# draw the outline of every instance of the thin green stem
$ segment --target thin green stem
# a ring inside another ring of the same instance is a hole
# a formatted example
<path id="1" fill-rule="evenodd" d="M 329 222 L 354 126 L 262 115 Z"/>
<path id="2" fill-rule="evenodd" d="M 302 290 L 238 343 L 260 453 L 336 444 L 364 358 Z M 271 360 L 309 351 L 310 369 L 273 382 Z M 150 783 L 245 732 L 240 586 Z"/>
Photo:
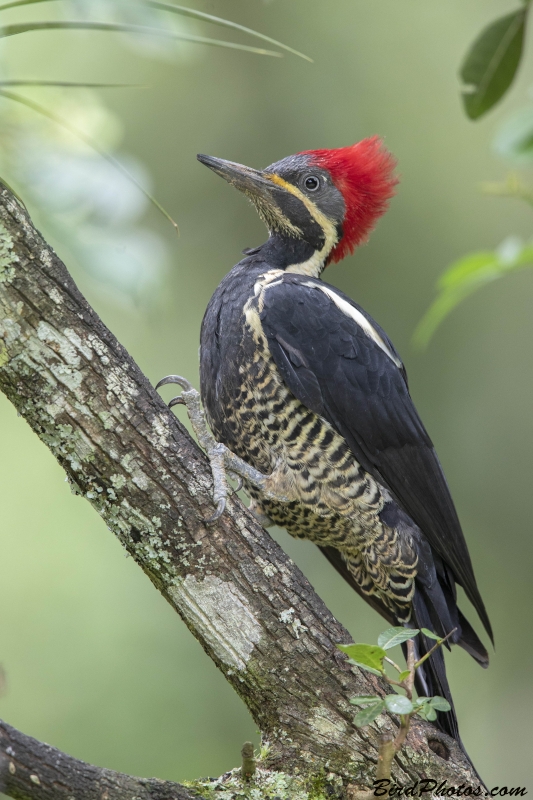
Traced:
<path id="1" fill-rule="evenodd" d="M 402 670 L 393 660 L 386 656 L 385 655 L 384 660 L 391 665 L 400 673 L 402 672 Z"/>
<path id="2" fill-rule="evenodd" d="M 48 2 L 50 0 L 11 0 L 13 1 L 0 5 L 0 11 L 6 10 L 11 8 L 29 5 L 36 3 L 44 2 Z"/>
<path id="3" fill-rule="evenodd" d="M 277 58 L 282 57 L 281 53 L 238 43 L 171 31 L 163 28 L 155 28 L 123 23 L 113 23 L 90 21 L 43 21 L 8 24 L 0 27 L 0 38 L 10 37 L 34 31 L 57 30 L 87 30 L 131 33 L 146 36 L 154 36 L 238 50 Z"/>
<path id="4" fill-rule="evenodd" d="M 405 683 L 396 681 L 395 680 L 390 678 L 388 675 L 384 674 L 383 677 L 386 677 L 385 678 L 389 684 L 403 688 L 405 688 Z"/>
<path id="5" fill-rule="evenodd" d="M 483 193 L 495 196 L 512 198 L 522 200 L 533 206 L 533 189 L 523 183 L 518 175 L 514 173 L 510 173 L 507 177 L 506 181 L 501 183 L 493 182 L 486 182 L 481 185 Z"/>
<path id="6" fill-rule="evenodd" d="M 395 742 L 390 734 L 384 734 L 381 738 L 378 754 L 376 773 L 376 780 L 386 779 L 390 779 L 391 773 L 392 763 L 397 751 L 395 744 Z"/>
<path id="7" fill-rule="evenodd" d="M 211 23 L 220 26 L 239 31 L 256 38 L 260 39 L 285 50 L 312 63 L 312 59 L 306 55 L 264 34 L 234 22 L 194 9 L 156 0 L 141 0 L 144 4 L 160 10 L 165 11 Z M 44 2 L 49 2 L 52 0 L 11 0 L 10 2 L 0 5 L 0 11 L 6 10 L 12 8 L 36 4 Z"/>
<path id="8" fill-rule="evenodd" d="M 415 670 L 426 660 L 449 638 L 453 635 L 458 628 L 454 628 L 443 638 L 438 640 L 436 644 L 419 660 L 413 665 Z"/>
<path id="9" fill-rule="evenodd" d="M 409 671 L 409 675 L 404 682 L 406 693 L 409 700 L 412 700 L 412 698 L 416 666 L 415 661 L 415 648 L 413 639 L 409 639 L 407 642 L 407 668 Z"/>
<path id="10" fill-rule="evenodd" d="M 312 59 L 304 54 L 268 36 L 249 28 L 234 22 L 197 10 L 157 0 L 143 0 L 148 5 L 157 9 L 208 22 L 224 27 L 240 31 L 279 47 L 312 63 Z"/>

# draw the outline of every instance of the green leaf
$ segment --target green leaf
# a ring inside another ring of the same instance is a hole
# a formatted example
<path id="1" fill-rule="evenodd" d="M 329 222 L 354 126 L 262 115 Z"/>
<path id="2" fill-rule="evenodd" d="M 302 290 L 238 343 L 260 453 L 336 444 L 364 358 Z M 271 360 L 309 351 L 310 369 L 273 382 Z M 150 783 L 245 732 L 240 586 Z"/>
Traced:
<path id="1" fill-rule="evenodd" d="M 437 711 L 441 711 L 445 712 L 451 710 L 451 705 L 445 698 L 438 696 L 432 697 L 419 697 L 414 701 L 414 705 L 418 714 L 429 721 L 434 721 L 437 717 Z"/>
<path id="2" fill-rule="evenodd" d="M 429 703 L 432 708 L 438 711 L 446 712 L 451 710 L 451 706 L 449 702 L 444 698 L 440 696 L 435 696 L 430 699 Z"/>
<path id="3" fill-rule="evenodd" d="M 429 703 L 431 698 L 427 697 L 423 696 L 425 697 L 419 697 L 414 700 L 414 705 L 417 706 L 424 706 Z"/>
<path id="4" fill-rule="evenodd" d="M 358 727 L 362 727 L 368 725 L 378 717 L 385 707 L 385 702 L 381 700 L 360 711 L 354 718 L 353 722 Z"/>
<path id="5" fill-rule="evenodd" d="M 426 628 L 420 628 L 421 632 L 428 638 L 435 640 L 438 640 L 442 637 L 440 637 L 430 630 Z"/>
<path id="6" fill-rule="evenodd" d="M 281 57 L 281 54 L 277 52 L 226 41 L 171 31 L 163 28 L 155 28 L 130 24 L 86 21 L 46 21 L 44 22 L 30 22 L 10 24 L 0 27 L 0 38 L 4 38 L 34 31 L 53 30 L 90 30 L 135 33 L 146 36 L 156 36 L 239 50 L 266 56 Z"/>
<path id="7" fill-rule="evenodd" d="M 378 671 L 380 675 L 383 671 L 383 659 L 386 654 L 385 650 L 377 645 L 357 644 L 352 644 L 348 645 L 336 645 L 340 650 L 347 654 L 349 658 L 356 662 L 358 666 L 363 666 Z"/>
<path id="8" fill-rule="evenodd" d="M 429 705 L 427 705 L 421 708 L 418 712 L 422 717 L 429 721 L 435 721 L 437 718 L 437 714 L 436 710 Z"/>
<path id="9" fill-rule="evenodd" d="M 243 32 L 254 37 L 264 40 L 270 44 L 281 48 L 312 63 L 313 60 L 304 54 L 268 36 L 234 22 L 208 14 L 204 12 L 193 9 L 156 0 L 145 0 L 146 4 L 152 7 L 180 15 L 194 18 Z"/>
<path id="10" fill-rule="evenodd" d="M 385 650 L 387 650 L 412 638 L 418 634 L 419 630 L 417 629 L 410 629 L 403 627 L 391 627 L 379 635 L 377 644 Z"/>
<path id="11" fill-rule="evenodd" d="M 398 677 L 398 681 L 403 681 L 410 676 L 410 672 L 409 670 L 405 670 L 400 673 Z"/>
<path id="12" fill-rule="evenodd" d="M 460 73 L 465 86 L 463 93 L 464 106 L 468 117 L 473 120 L 478 119 L 498 102 L 510 86 L 516 73 L 522 54 L 527 8 L 523 7 L 512 13 L 497 20 L 484 29 L 471 47 L 463 63 Z"/>
<path id="13" fill-rule="evenodd" d="M 392 713 L 403 715 L 411 713 L 414 709 L 412 702 L 406 697 L 402 695 L 391 694 L 385 697 L 385 704 L 388 710 Z"/>
<path id="14" fill-rule="evenodd" d="M 533 245 L 523 243 L 515 237 L 508 237 L 496 251 L 484 251 L 470 254 L 453 263 L 440 278 L 438 282 L 439 294 L 419 323 L 413 335 L 413 344 L 421 350 L 426 347 L 438 326 L 458 304 L 479 288 L 501 277 L 514 269 L 533 264 Z"/>
<path id="15" fill-rule="evenodd" d="M 377 696 L 354 696 L 349 700 L 350 704 L 354 705 L 358 705 L 365 706 L 363 705 L 374 704 L 382 699 Z"/>
<path id="16" fill-rule="evenodd" d="M 375 669 L 364 664 L 356 661 L 352 659 L 349 659 L 349 663 L 353 666 L 355 666 L 377 676 L 382 677 L 384 671 L 382 670 Z"/>

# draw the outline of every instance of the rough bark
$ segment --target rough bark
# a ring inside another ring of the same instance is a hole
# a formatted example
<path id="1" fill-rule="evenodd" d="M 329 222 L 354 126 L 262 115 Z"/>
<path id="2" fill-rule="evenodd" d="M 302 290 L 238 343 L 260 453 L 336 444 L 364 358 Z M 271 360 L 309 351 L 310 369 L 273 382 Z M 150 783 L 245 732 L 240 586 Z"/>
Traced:
<path id="1" fill-rule="evenodd" d="M 99 768 L 73 758 L 50 746 L 19 732 L 0 720 L 0 791 L 18 800 L 37 798 L 41 800 L 88 800 L 183 800 L 200 800 L 199 795 L 176 783 L 155 779 L 137 778 L 110 770 Z"/>
<path id="2" fill-rule="evenodd" d="M 214 527 L 208 527 L 203 520 L 213 513 L 211 476 L 207 460 L 124 349 L 83 298 L 59 258 L 41 236 L 18 201 L 4 188 L 0 193 L 0 387 L 65 470 L 74 491 L 87 499 L 183 620 L 244 701 L 262 733 L 266 755 L 261 766 L 295 775 L 331 774 L 331 780 L 361 784 L 369 781 L 375 769 L 380 733 L 397 730 L 398 718 L 382 716 L 371 726 L 359 731 L 352 726 L 353 710 L 348 701 L 352 695 L 387 691 L 377 678 L 353 669 L 334 645 L 351 641 L 348 633 L 332 615 L 297 568 L 236 497 L 230 499 L 226 512 Z M 457 745 L 429 724 L 417 720 L 402 753 L 397 756 L 392 774 L 402 784 L 427 776 L 452 783 L 476 783 L 476 777 Z"/>

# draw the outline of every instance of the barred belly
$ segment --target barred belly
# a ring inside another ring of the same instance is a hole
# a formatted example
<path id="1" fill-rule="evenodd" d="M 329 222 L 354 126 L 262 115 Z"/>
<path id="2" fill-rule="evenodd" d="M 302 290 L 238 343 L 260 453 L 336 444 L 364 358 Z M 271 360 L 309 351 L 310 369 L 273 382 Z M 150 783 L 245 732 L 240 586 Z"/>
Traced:
<path id="1" fill-rule="evenodd" d="M 256 341 L 253 356 L 240 366 L 240 390 L 225 409 L 224 430 L 214 430 L 215 435 L 235 453 L 265 474 L 277 473 L 284 487 L 290 486 L 290 501 L 284 502 L 265 498 L 252 486 L 245 487 L 256 505 L 276 524 L 287 529 L 292 536 L 307 539 L 320 546 L 332 546 L 338 549 L 362 591 L 368 595 L 378 595 L 396 617 L 407 622 L 409 618 L 417 561 L 415 548 L 409 537 L 384 524 L 379 514 L 391 496 L 356 460 L 346 442 L 327 421 L 304 406 L 286 387 L 275 365 L 265 350 L 266 342 Z"/>

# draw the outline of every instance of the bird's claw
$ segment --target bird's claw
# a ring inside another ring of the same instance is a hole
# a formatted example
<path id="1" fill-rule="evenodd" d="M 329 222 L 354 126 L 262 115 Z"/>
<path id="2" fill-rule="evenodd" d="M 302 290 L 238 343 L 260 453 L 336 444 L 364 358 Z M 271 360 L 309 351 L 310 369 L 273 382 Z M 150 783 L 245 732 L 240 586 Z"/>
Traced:
<path id="1" fill-rule="evenodd" d="M 238 475 L 237 474 L 230 471 L 229 470 L 228 474 L 231 479 L 237 481 L 237 485 L 234 489 L 233 487 L 233 491 L 235 494 L 242 490 L 244 484 L 242 476 Z"/>
<path id="2" fill-rule="evenodd" d="M 230 451 L 225 445 L 216 441 L 208 426 L 201 403 L 200 394 L 186 378 L 178 375 L 170 375 L 157 382 L 156 389 L 168 384 L 176 384 L 182 387 L 182 393 L 171 400 L 169 404 L 169 408 L 179 404 L 186 406 L 190 421 L 199 443 L 206 453 L 210 462 L 214 486 L 213 499 L 217 506 L 215 513 L 204 521 L 208 524 L 212 524 L 218 520 L 224 512 L 229 489 L 226 476 L 229 475 L 237 481 L 237 487 L 233 489 L 234 493 L 240 491 L 243 485 L 243 478 L 251 485 L 262 488 L 267 477 Z"/>
<path id="3" fill-rule="evenodd" d="M 176 384 L 182 387 L 184 391 L 188 392 L 195 391 L 191 383 L 183 377 L 178 375 L 169 375 L 160 380 L 157 384 L 155 388 L 157 390 L 164 385 L 171 384 Z M 179 404 L 187 405 L 185 400 L 180 394 L 170 400 L 167 407 L 171 408 Z"/>
<path id="4" fill-rule="evenodd" d="M 178 395 L 171 399 L 169 403 L 168 402 L 168 407 L 171 408 L 179 404 L 186 405 L 186 403 L 184 399 L 181 395 Z"/>
<path id="5" fill-rule="evenodd" d="M 218 499 L 217 508 L 214 514 L 210 517 L 204 519 L 204 523 L 208 525 L 214 524 L 222 515 L 225 509 L 226 503 L 226 498 L 224 497 L 219 500 Z"/>
<path id="6" fill-rule="evenodd" d="M 177 375 L 168 375 L 159 381 L 154 389 L 158 390 L 161 386 L 169 384 L 177 384 L 181 386 L 185 391 L 195 391 L 191 383 L 185 378 L 181 376 Z"/>
<path id="7" fill-rule="evenodd" d="M 206 452 L 210 462 L 215 489 L 213 499 L 217 506 L 214 514 L 203 521 L 207 524 L 212 524 L 218 520 L 224 512 L 226 505 L 226 499 L 228 492 L 224 460 L 225 447 L 216 442 L 208 428 L 201 405 L 199 393 L 186 378 L 178 375 L 168 375 L 156 384 L 156 390 L 165 385 L 174 384 L 181 386 L 183 390 L 182 394 L 175 397 L 168 403 L 169 409 L 179 404 L 186 406 L 191 423 L 199 442 Z M 242 481 L 240 477 L 236 476 L 240 488 Z"/>

